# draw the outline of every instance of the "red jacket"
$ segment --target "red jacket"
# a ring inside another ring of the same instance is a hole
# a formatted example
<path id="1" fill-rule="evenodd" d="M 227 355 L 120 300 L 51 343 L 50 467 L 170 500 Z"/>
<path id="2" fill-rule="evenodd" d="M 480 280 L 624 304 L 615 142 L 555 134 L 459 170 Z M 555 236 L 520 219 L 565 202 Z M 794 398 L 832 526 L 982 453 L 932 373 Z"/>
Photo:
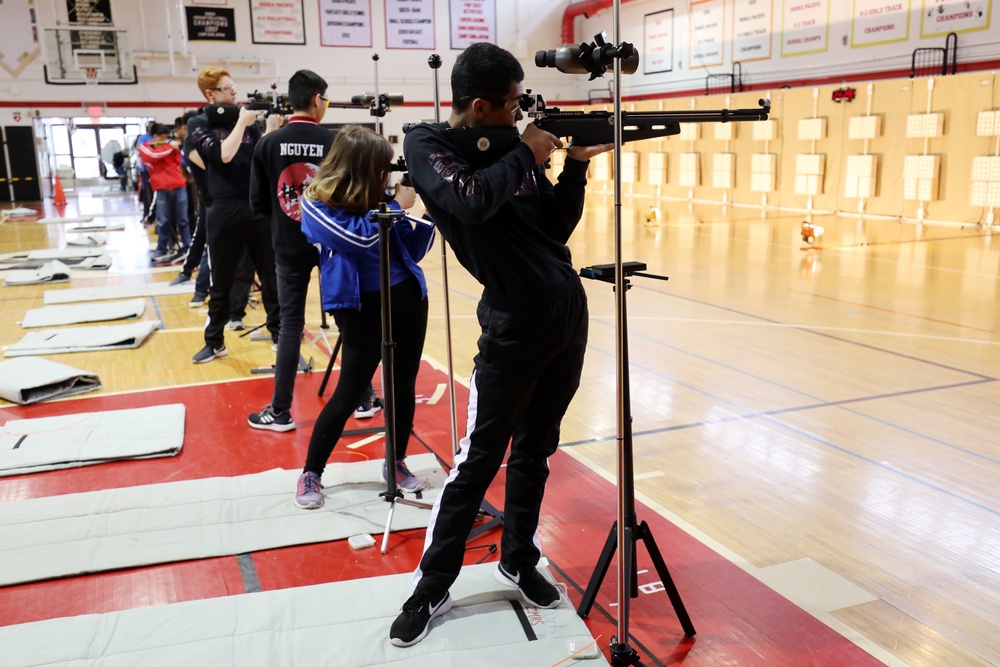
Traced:
<path id="1" fill-rule="evenodd" d="M 139 145 L 139 151 L 142 162 L 146 165 L 150 176 L 150 183 L 153 190 L 171 190 L 186 187 L 186 182 L 181 170 L 181 152 L 169 142 L 156 146 L 150 142 Z"/>

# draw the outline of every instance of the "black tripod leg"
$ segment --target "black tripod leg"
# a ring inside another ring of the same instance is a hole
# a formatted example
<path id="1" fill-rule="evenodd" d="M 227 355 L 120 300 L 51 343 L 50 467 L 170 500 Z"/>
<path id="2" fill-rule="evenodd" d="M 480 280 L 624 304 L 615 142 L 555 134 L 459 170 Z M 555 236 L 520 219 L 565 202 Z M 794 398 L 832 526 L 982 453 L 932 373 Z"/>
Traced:
<path id="1" fill-rule="evenodd" d="M 686 636 L 694 636 L 696 632 L 682 600 L 648 526 L 643 520 L 638 529 L 638 536 L 644 543 L 663 586 L 668 595 Z"/>
<path id="2" fill-rule="evenodd" d="M 328 365 L 318 391 L 318 396 L 322 397 L 332 372 L 333 366 L 341 348 L 342 341 L 340 336 L 338 333 L 338 337 L 333 349 Z"/>
<path id="3" fill-rule="evenodd" d="M 585 593 L 577 610 L 578 616 L 586 618 L 592 607 L 598 591 L 609 568 L 617 548 L 617 520 L 612 526 L 608 537 Z"/>
<path id="4" fill-rule="evenodd" d="M 483 534 L 497 527 L 503 527 L 504 515 L 502 511 L 497 509 L 484 499 L 481 505 L 480 513 L 491 517 L 490 520 L 478 526 L 471 530 L 466 541 L 470 541 Z"/>

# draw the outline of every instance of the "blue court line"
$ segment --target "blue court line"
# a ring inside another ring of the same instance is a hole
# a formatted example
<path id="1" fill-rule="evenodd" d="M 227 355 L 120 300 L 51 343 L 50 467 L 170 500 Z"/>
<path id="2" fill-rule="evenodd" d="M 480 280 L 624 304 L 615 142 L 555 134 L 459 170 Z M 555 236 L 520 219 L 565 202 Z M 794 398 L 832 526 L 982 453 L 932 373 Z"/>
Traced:
<path id="1" fill-rule="evenodd" d="M 750 412 L 745 407 L 726 400 L 644 365 L 629 361 L 629 365 L 709 398 L 746 414 L 702 422 L 672 426 L 633 433 L 633 435 L 646 435 L 732 422 L 761 417 L 831 448 L 900 475 L 905 478 L 998 515 L 1000 511 L 990 508 L 883 463 L 877 462 L 845 448 L 772 418 L 783 413 L 829 407 L 838 407 L 859 416 L 948 448 L 999 465 L 1000 460 L 981 454 L 846 407 L 849 404 L 975 385 L 998 381 L 994 378 L 869 345 L 841 339 L 836 336 L 799 327 L 790 327 L 808 333 L 812 333 L 877 351 L 898 356 L 970 376 L 975 379 L 964 382 L 836 401 L 825 401 L 801 391 L 659 341 L 629 332 L 631 336 L 685 354 L 754 379 L 821 402 L 816 404 L 761 412 Z M 559 444 L 564 447 L 617 440 L 616 435 Z M 589 349 L 611 357 L 614 353 L 588 344 Z M 614 323 L 597 320 L 599 324 L 614 328 Z M 751 318 L 768 320 L 750 315 L 745 315 Z M 731 312 L 740 312 L 725 308 Z"/>
<path id="2" fill-rule="evenodd" d="M 160 321 L 160 329 L 165 330 L 167 329 L 166 325 L 162 316 L 155 296 L 150 296 L 153 306 L 154 310 L 158 320 Z"/>

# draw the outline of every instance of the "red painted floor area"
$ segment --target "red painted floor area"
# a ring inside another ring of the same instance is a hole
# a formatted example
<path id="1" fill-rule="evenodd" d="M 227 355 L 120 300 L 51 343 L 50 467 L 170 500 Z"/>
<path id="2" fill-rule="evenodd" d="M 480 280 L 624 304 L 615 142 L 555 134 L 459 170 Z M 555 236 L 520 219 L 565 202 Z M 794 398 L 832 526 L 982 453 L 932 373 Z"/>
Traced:
<path id="1" fill-rule="evenodd" d="M 629 645 L 638 651 L 644 665 L 837 666 L 882 664 L 673 525 L 638 504 L 639 519 L 648 522 L 698 634 L 686 639 L 643 545 L 638 545 L 640 595 L 631 603 Z M 103 396 L 3 410 L 0 419 L 25 418 L 181 402 L 187 406 L 186 443 L 178 457 L 116 463 L 0 479 L 0 502 L 85 491 L 195 478 L 252 473 L 276 467 L 299 468 L 304 460 L 312 425 L 325 400 L 316 396 L 322 373 L 299 376 L 293 412 L 299 429 L 283 434 L 255 431 L 246 425 L 246 415 L 270 401 L 271 378 L 115 396 Z M 112 572 L 0 589 L 0 625 L 245 593 L 236 556 Z M 591 577 L 616 513 L 616 489 L 561 451 L 554 456 L 540 533 L 555 576 L 567 583 L 571 599 L 577 605 Z M 269 590 L 413 571 L 423 547 L 424 530 L 393 533 L 385 556 L 376 547 L 355 552 L 343 541 L 262 551 L 251 555 L 262 589 Z M 432 451 L 451 462 L 447 401 L 418 406 L 410 454 Z M 616 628 L 616 567 L 612 563 L 587 622 L 605 655 Z M 471 542 L 465 563 L 497 560 L 484 546 L 500 542 L 498 528 Z M 381 441 L 352 452 L 340 443 L 331 460 L 348 461 L 382 456 Z M 418 380 L 418 394 L 426 400 L 446 377 L 425 364 Z M 503 504 L 503 472 L 486 498 L 499 508 Z M 463 424 L 468 391 L 457 386 L 460 420 Z M 382 423 L 377 419 L 348 423 L 348 430 Z"/>

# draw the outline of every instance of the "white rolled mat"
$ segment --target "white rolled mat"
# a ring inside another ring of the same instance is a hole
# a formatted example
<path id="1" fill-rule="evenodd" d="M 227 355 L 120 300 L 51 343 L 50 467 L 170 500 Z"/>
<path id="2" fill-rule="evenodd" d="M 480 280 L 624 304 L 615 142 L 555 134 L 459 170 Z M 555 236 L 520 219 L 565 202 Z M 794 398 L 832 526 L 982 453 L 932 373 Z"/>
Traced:
<path id="1" fill-rule="evenodd" d="M 382 533 L 390 506 L 378 495 L 386 490 L 380 479 L 382 460 L 328 466 L 324 477 L 326 505 L 318 510 L 303 510 L 294 505 L 295 485 L 302 470 L 275 470 L 249 475 L 192 480 L 0 503 L 0 586 L 130 567 L 237 554 L 285 546 L 343 539 L 359 533 Z M 424 497 L 434 499 L 446 478 L 432 453 L 408 457 L 407 462 L 416 475 L 428 481 Z M 391 528 L 397 530 L 427 527 L 431 510 L 397 504 Z"/>
<path id="2" fill-rule="evenodd" d="M 566 598 L 556 609 L 535 609 L 517 601 L 517 592 L 494 581 L 495 562 L 465 567 L 451 590 L 454 608 L 432 623 L 430 632 L 420 643 L 403 649 L 388 642 L 389 627 L 412 590 L 409 573 L 164 605 L 98 615 L 70 617 L 0 628 L 0 652 L 6 666 L 68 665 L 94 667 L 173 667 L 184 665 L 271 667 L 288 665 L 430 667 L 479 667 L 608 665 L 587 627 Z M 566 658 L 583 649 L 577 658 Z"/>
<path id="3" fill-rule="evenodd" d="M 0 362 L 0 397 L 8 401 L 24 405 L 70 396 L 96 390 L 101 387 L 101 381 L 96 374 L 74 368 L 65 364 L 38 357 L 26 356 Z"/>
<path id="4" fill-rule="evenodd" d="M 185 407 L 182 403 L 159 406 L 75 414 L 29 419 L 10 419 L 0 430 L 0 476 L 5 476 L 103 463 L 117 460 L 162 457 L 177 455 L 184 444 Z"/>
<path id="5" fill-rule="evenodd" d="M 4 286 L 13 286 L 65 282 L 70 280 L 69 267 L 57 260 L 52 260 L 35 269 L 12 269 L 7 272 L 4 281 Z"/>
<path id="6" fill-rule="evenodd" d="M 172 286 L 165 282 L 146 283 L 135 285 L 112 285 L 97 287 L 63 289 L 55 290 L 47 290 L 44 294 L 44 304 L 49 305 L 66 303 L 95 301 L 152 296 L 162 296 L 192 294 L 194 290 L 194 281 Z"/>
<path id="7" fill-rule="evenodd" d="M 145 299 L 141 298 L 127 300 L 98 303 L 76 304 L 48 306 L 28 310 L 20 323 L 23 328 L 35 328 L 115 320 L 141 317 L 145 309 Z"/>
<path id="8" fill-rule="evenodd" d="M 4 352 L 5 357 L 129 349 L 139 348 L 160 326 L 158 319 L 127 324 L 40 330 L 27 332 L 22 340 L 8 347 Z"/>

